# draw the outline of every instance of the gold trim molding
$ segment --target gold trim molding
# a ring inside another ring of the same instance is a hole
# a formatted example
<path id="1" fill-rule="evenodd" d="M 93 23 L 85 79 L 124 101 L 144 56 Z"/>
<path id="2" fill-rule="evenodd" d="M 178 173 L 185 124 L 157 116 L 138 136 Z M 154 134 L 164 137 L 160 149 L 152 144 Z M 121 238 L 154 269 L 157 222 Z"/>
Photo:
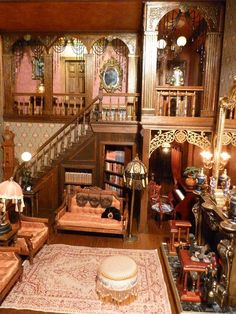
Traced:
<path id="1" fill-rule="evenodd" d="M 177 130 L 165 131 L 159 130 L 157 133 L 150 142 L 149 147 L 149 158 L 153 152 L 164 143 L 169 143 L 169 144 L 175 141 L 179 143 L 183 143 L 187 141 L 189 143 L 197 146 L 204 150 L 208 149 L 211 147 L 211 143 L 208 138 L 205 134 L 204 132 L 197 132 L 185 130 Z"/>
<path id="2" fill-rule="evenodd" d="M 224 132 L 223 135 L 222 141 L 222 145 L 226 145 L 233 144 L 231 145 L 236 146 L 236 133 L 228 132 Z"/>

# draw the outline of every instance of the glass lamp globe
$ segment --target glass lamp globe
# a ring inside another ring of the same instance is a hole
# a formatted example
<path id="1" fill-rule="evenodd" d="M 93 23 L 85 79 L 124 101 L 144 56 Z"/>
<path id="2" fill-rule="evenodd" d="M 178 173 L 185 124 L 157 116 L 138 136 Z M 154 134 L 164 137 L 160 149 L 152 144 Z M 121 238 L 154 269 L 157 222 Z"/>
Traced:
<path id="1" fill-rule="evenodd" d="M 186 45 L 187 41 L 186 37 L 185 36 L 181 36 L 177 38 L 177 45 L 180 47 L 182 47 Z"/>
<path id="2" fill-rule="evenodd" d="M 167 44 L 165 40 L 163 39 L 159 39 L 157 42 L 157 48 L 160 49 L 165 49 L 165 48 Z"/>
<path id="3" fill-rule="evenodd" d="M 21 159 L 26 162 L 30 161 L 32 157 L 32 154 L 29 152 L 23 152 L 21 156 Z"/>

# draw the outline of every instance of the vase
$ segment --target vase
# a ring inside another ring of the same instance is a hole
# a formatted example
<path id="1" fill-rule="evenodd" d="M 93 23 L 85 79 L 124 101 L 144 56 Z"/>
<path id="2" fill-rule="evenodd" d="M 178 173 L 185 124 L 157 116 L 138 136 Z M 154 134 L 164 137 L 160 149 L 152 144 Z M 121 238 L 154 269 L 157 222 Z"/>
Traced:
<path id="1" fill-rule="evenodd" d="M 185 180 L 185 185 L 186 183 L 187 188 L 192 189 L 194 188 L 196 184 L 196 180 L 193 176 L 189 175 Z"/>

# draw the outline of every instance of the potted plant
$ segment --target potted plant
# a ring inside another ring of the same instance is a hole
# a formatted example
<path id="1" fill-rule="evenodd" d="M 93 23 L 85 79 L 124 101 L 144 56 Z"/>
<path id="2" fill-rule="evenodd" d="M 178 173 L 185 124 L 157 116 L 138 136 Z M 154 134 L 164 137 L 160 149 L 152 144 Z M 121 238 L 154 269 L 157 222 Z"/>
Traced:
<path id="1" fill-rule="evenodd" d="M 193 166 L 190 166 L 186 167 L 183 173 L 183 175 L 186 179 L 185 180 L 185 184 L 186 184 L 188 188 L 194 188 L 196 184 L 196 177 L 199 172 L 200 172 L 200 168 Z"/>

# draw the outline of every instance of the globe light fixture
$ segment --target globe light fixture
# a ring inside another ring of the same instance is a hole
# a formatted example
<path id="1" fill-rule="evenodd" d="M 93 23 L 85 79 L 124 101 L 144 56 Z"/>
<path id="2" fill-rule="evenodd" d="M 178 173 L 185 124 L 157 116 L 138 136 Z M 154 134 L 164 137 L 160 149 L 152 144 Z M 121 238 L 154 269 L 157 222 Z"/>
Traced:
<path id="1" fill-rule="evenodd" d="M 21 155 L 21 159 L 25 162 L 27 162 L 31 160 L 32 156 L 33 155 L 29 152 L 23 152 Z"/>
<path id="2" fill-rule="evenodd" d="M 157 42 L 157 48 L 160 49 L 165 49 L 165 48 L 167 44 L 167 42 L 163 39 L 159 39 Z"/>
<path id="3" fill-rule="evenodd" d="M 181 36 L 177 38 L 177 45 L 180 47 L 182 47 L 186 45 L 187 41 L 186 37 L 185 36 Z"/>

